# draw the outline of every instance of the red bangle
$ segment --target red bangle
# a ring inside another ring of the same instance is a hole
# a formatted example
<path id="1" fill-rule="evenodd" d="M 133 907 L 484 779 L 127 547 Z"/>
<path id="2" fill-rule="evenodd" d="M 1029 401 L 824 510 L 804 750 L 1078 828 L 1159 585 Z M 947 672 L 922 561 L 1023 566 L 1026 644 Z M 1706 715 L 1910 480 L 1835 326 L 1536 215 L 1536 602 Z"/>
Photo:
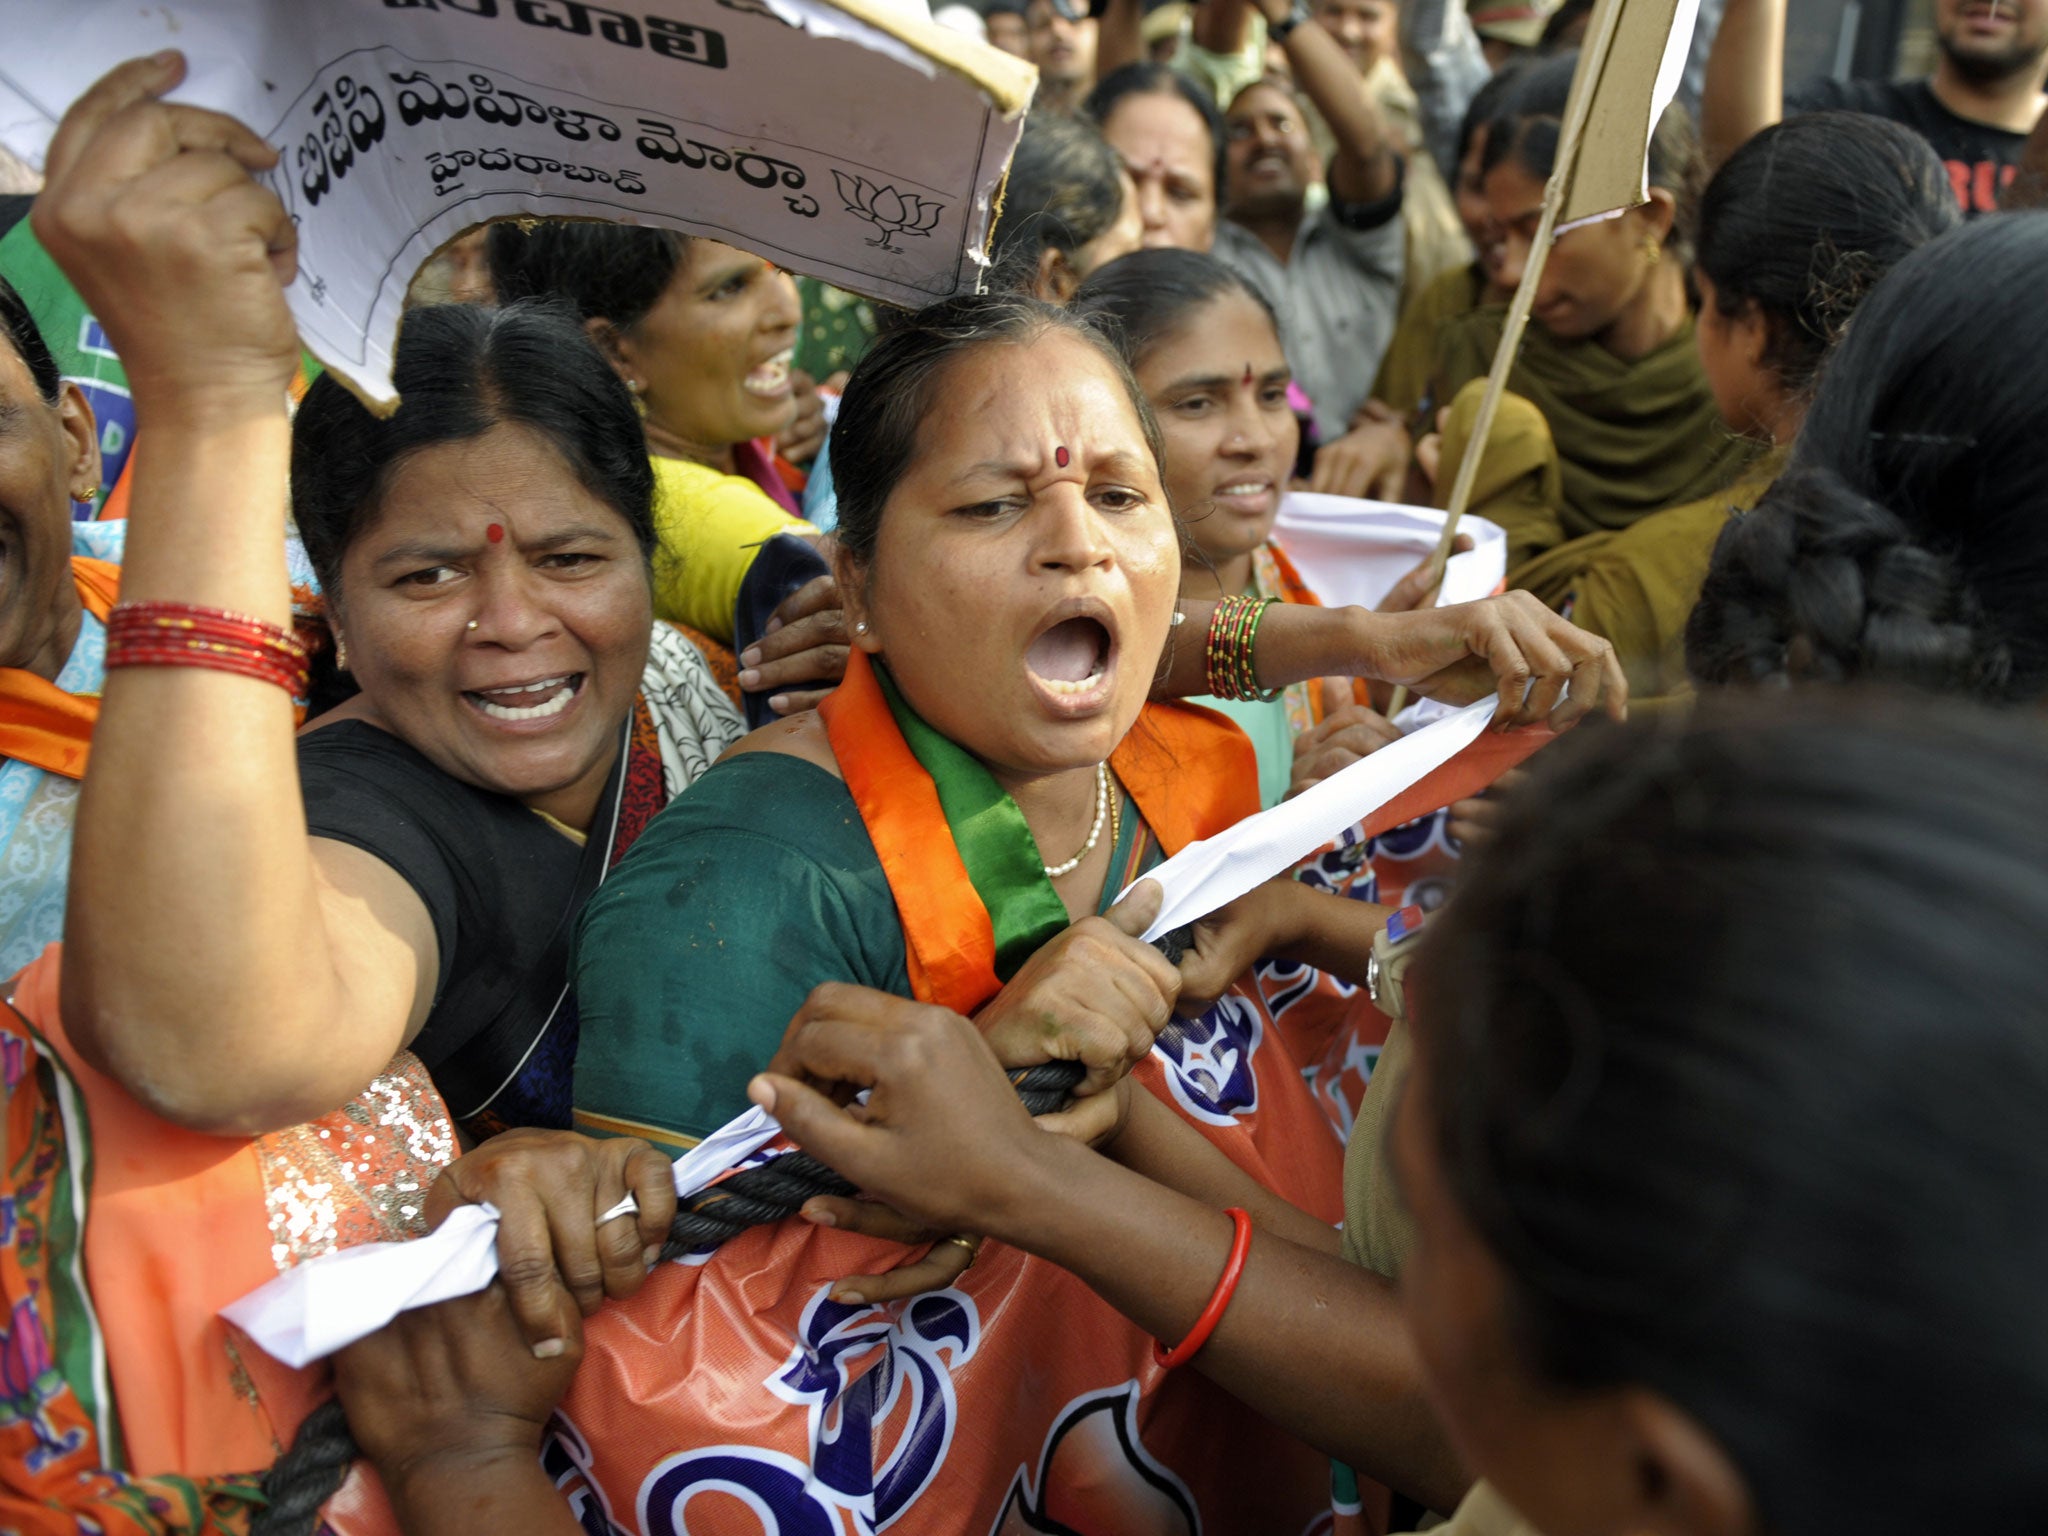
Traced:
<path id="1" fill-rule="evenodd" d="M 1170 1370 L 1184 1364 L 1202 1349 L 1222 1319 L 1241 1277 L 1248 1253 L 1252 1230 L 1251 1220 L 1245 1209 L 1231 1208 L 1226 1211 L 1234 1223 L 1233 1241 L 1222 1274 L 1205 1308 L 1181 1343 L 1169 1351 L 1155 1340 L 1153 1350 L 1155 1362 L 1163 1369 Z"/>
<path id="2" fill-rule="evenodd" d="M 252 616 L 207 607 L 163 601 L 136 601 L 116 604 L 108 618 L 109 632 L 133 639 L 171 639 L 200 636 L 276 651 L 289 659 L 304 660 L 308 652 L 292 630 Z"/>
<path id="3" fill-rule="evenodd" d="M 296 699 L 304 699 L 308 685 L 308 652 L 292 631 L 252 616 L 202 606 L 163 601 L 118 603 L 108 616 L 105 666 L 110 670 L 135 666 L 187 666 L 227 672 L 280 686 Z"/>

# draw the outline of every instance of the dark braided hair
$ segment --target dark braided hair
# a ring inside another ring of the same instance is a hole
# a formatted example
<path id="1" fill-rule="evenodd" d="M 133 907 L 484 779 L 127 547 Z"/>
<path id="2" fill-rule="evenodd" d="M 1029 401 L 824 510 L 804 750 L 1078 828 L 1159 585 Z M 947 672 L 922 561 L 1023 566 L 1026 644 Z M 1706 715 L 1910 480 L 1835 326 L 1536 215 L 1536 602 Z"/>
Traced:
<path id="1" fill-rule="evenodd" d="M 1924 136 L 1900 124 L 1858 112 L 1803 114 L 1764 130 L 1739 148 L 1714 175 L 1698 202 L 1696 269 L 1711 280 L 1716 309 L 1733 319 L 1755 305 L 1770 330 L 1768 362 L 1791 394 L 1805 393 L 1813 384 L 1823 357 L 1874 284 L 1910 252 L 1957 225 L 1961 218 L 1945 169 Z"/>
<path id="2" fill-rule="evenodd" d="M 2037 295 L 2040 272 L 2048 269 L 2048 214 L 2011 214 L 1952 231 L 1907 257 L 1871 292 L 1826 368 L 1786 473 L 1751 513 L 1733 519 L 1723 532 L 1687 632 L 1688 669 L 1702 683 L 1863 679 L 1966 692 L 1993 702 L 2035 702 L 2048 695 L 2048 393 L 2035 375 L 2048 338 Z"/>
<path id="3" fill-rule="evenodd" d="M 1741 1471 L 1761 1532 L 1910 1536 L 1928 1530 L 2037 1530 L 2048 1504 L 2048 1331 L 2040 1323 L 2040 1283 L 2048 1264 L 2048 843 L 2048 734 L 2039 720 L 1946 702 L 1810 689 L 1794 699 L 1709 695 L 1693 714 L 1575 734 L 1541 756 L 1429 935 L 1414 968 L 1421 1109 L 1451 1200 L 1504 1274 L 1506 1336 L 1518 1362 L 1546 1396 L 1645 1390 L 1697 1421 Z"/>
<path id="4" fill-rule="evenodd" d="M 441 444 L 476 439 L 503 422 L 527 427 L 548 440 L 586 489 L 626 520 L 643 552 L 651 555 L 655 545 L 653 474 L 630 393 L 571 315 L 558 303 L 526 300 L 495 309 L 472 305 L 430 306 L 408 311 L 398 344 L 393 374 L 403 402 L 390 416 L 375 416 L 329 374 L 312 384 L 293 421 L 291 480 L 294 517 L 321 582 L 330 595 L 339 592 L 343 559 L 356 538 L 373 522 L 395 470 L 413 454 Z"/>

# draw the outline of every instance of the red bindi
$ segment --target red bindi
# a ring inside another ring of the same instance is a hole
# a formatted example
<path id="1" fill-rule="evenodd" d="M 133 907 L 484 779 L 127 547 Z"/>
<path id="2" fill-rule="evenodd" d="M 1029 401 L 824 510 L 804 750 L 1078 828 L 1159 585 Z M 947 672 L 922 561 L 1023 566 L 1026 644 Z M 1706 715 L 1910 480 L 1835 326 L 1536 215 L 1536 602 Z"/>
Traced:
<path id="1" fill-rule="evenodd" d="M 496 522 L 492 522 L 487 527 L 487 539 L 494 544 L 502 542 L 505 536 L 504 526 Z"/>
<path id="2" fill-rule="evenodd" d="M 1070 454 L 1068 448 L 1059 445 L 1056 449 L 1055 457 L 1057 466 L 1061 468 L 1068 467 L 1070 460 Z"/>
<path id="3" fill-rule="evenodd" d="M 1254 375 L 1252 367 L 1248 363 L 1245 367 L 1241 383 L 1246 386 L 1250 386 L 1254 381 Z"/>

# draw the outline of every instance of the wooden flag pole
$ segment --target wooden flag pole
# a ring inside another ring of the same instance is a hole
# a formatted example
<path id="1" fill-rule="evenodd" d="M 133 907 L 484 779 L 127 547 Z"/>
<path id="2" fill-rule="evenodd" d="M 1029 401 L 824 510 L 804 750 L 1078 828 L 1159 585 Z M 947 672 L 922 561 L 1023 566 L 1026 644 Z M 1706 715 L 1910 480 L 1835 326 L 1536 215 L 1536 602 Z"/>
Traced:
<path id="1" fill-rule="evenodd" d="M 1604 70 L 1619 25 L 1623 0 L 1601 0 L 1587 45 L 1583 48 L 1543 203 L 1540 220 L 1518 288 L 1511 303 L 1475 421 L 1459 465 L 1442 533 L 1430 560 L 1434 576 L 1427 589 L 1436 590 L 1455 544 L 1459 523 L 1470 502 L 1482 458 L 1524 334 L 1547 261 L 1560 212 L 1568 198 L 1582 140 L 1600 75 Z M 1408 689 L 1396 689 L 1387 712 L 1391 718 L 1407 703 Z"/>

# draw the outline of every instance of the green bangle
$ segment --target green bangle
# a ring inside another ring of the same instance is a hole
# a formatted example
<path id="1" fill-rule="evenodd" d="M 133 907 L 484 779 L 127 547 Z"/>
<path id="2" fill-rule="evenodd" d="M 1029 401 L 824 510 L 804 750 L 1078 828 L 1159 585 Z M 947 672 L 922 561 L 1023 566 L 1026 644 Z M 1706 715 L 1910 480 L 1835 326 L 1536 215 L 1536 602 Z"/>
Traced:
<path id="1" fill-rule="evenodd" d="M 1284 689 L 1261 690 L 1258 686 L 1254 661 L 1254 652 L 1257 635 L 1266 609 L 1279 602 L 1279 598 L 1268 598 L 1257 604 L 1253 612 L 1241 654 L 1246 698 L 1260 702 L 1271 702 L 1281 697 Z"/>

